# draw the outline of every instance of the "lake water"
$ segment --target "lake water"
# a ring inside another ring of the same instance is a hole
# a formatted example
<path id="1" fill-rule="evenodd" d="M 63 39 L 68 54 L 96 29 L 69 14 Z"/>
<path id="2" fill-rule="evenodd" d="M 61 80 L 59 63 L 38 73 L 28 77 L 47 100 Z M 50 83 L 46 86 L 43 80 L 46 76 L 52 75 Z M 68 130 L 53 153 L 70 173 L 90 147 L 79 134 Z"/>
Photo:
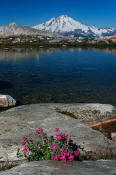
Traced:
<path id="1" fill-rule="evenodd" d="M 79 48 L 80 49 L 18 49 L 14 49 L 8 52 L 0 51 L 0 94 L 8 94 L 15 98 L 18 102 L 18 104 L 39 103 L 50 102 L 69 103 L 77 102 L 85 103 L 83 102 L 100 103 L 107 103 L 111 104 L 116 105 L 116 50 L 107 50 L 83 49 Z"/>

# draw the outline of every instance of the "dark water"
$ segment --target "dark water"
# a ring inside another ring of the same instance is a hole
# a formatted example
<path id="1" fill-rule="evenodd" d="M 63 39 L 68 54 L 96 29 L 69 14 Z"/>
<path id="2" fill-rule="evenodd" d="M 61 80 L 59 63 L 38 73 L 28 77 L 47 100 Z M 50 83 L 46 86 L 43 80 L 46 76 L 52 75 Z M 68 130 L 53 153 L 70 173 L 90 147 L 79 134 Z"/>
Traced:
<path id="1" fill-rule="evenodd" d="M 116 50 L 111 50 L 77 49 L 68 49 L 64 50 L 56 49 L 19 49 L 15 49 L 8 52 L 0 51 L 0 94 L 8 94 L 14 97 L 18 102 L 20 104 L 52 102 L 62 102 L 69 103 L 76 102 L 107 103 L 111 104 L 116 105 Z"/>

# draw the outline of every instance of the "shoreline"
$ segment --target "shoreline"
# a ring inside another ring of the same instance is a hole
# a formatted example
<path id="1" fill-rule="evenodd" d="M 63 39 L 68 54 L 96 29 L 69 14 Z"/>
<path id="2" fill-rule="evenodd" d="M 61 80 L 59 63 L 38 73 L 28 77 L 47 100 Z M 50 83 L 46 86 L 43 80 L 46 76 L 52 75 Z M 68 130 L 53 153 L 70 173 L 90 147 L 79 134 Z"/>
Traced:
<path id="1" fill-rule="evenodd" d="M 56 43 L 52 44 L 46 43 L 47 44 L 43 43 L 35 43 L 31 44 L 25 43 L 27 44 L 6 44 L 0 45 L 0 49 L 7 49 L 6 51 L 10 51 L 8 49 L 15 48 L 44 48 L 42 49 L 46 48 L 44 49 L 49 48 L 60 48 L 58 49 L 66 48 L 64 49 L 73 48 L 81 48 L 92 49 L 96 48 L 94 49 L 116 49 L 116 44 L 89 44 L 85 43 L 81 44 L 65 44 L 67 45 L 60 43 Z"/>

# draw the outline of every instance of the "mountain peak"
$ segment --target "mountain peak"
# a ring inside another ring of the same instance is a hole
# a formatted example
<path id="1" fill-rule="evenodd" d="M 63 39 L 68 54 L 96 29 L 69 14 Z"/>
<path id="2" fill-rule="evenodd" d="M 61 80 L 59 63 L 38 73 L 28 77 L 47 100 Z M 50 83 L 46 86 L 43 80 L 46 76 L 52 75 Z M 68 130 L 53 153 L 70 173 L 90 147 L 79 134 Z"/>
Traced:
<path id="1" fill-rule="evenodd" d="M 66 15 L 62 15 L 57 18 L 68 18 L 68 16 Z"/>
<path id="2" fill-rule="evenodd" d="M 57 16 L 56 20 L 65 20 L 63 21 L 67 20 L 79 22 L 77 21 L 71 17 L 70 17 L 67 15 L 62 15 L 58 17 Z"/>
<path id="3" fill-rule="evenodd" d="M 59 33 L 61 34 L 67 32 L 73 31 L 77 29 L 88 30 L 88 27 L 82 24 L 70 17 L 66 15 L 62 15 L 56 18 L 52 18 L 48 21 L 42 24 L 35 26 L 33 27 L 36 29 L 44 30 L 49 31 L 55 33 Z"/>
<path id="4" fill-rule="evenodd" d="M 13 22 L 9 24 L 9 27 L 13 27 L 18 25 L 14 22 Z"/>
<path id="5" fill-rule="evenodd" d="M 32 27 L 36 29 L 37 29 L 51 32 L 67 36 L 72 35 L 76 36 L 76 37 L 80 36 L 85 37 L 99 37 L 103 36 L 112 35 L 115 33 L 116 33 L 116 29 L 104 28 L 100 28 L 93 26 L 89 26 L 85 25 L 74 19 L 66 15 L 62 15 L 56 18 L 52 18 L 48 21 L 42 24 L 40 24 L 36 26 Z"/>

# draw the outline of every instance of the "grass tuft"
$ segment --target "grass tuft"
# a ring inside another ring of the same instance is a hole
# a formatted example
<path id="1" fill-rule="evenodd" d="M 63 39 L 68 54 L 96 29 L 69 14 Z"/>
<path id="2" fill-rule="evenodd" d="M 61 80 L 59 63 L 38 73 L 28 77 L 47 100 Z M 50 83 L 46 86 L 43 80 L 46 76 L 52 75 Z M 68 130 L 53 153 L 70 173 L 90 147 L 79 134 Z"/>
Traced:
<path id="1" fill-rule="evenodd" d="M 55 111 L 65 115 L 70 116 L 72 118 L 77 119 L 75 115 L 73 113 L 66 111 L 62 111 L 59 110 Z"/>

